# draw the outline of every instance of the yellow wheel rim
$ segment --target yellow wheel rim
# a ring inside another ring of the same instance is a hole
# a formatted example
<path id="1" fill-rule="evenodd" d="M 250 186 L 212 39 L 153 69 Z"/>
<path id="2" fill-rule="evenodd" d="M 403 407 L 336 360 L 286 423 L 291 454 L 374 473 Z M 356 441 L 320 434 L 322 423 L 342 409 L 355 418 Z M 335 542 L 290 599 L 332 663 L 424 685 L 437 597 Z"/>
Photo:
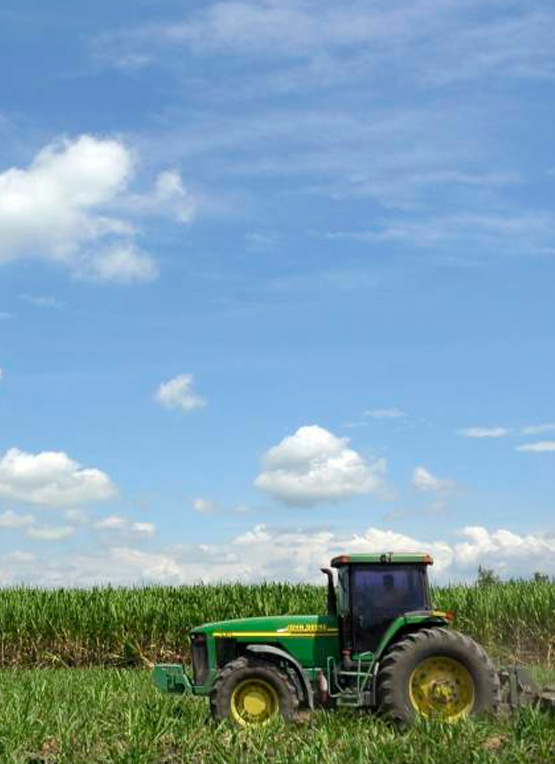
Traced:
<path id="1" fill-rule="evenodd" d="M 409 691 L 412 705 L 419 714 L 426 717 L 439 716 L 450 722 L 469 715 L 474 703 L 474 682 L 469 672 L 464 665 L 457 660 L 443 656 L 436 656 L 424 660 L 416 666 L 410 677 Z"/>
<path id="2" fill-rule="evenodd" d="M 241 726 L 258 725 L 266 723 L 277 714 L 279 707 L 278 695 L 272 685 L 261 679 L 247 679 L 237 685 L 232 694 L 231 701 L 231 718 Z"/>

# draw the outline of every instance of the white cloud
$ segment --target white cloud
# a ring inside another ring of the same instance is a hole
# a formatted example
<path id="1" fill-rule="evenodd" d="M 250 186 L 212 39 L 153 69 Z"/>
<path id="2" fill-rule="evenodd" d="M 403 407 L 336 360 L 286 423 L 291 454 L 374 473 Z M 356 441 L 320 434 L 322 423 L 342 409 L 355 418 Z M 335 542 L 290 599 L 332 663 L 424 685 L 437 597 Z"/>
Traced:
<path id="1" fill-rule="evenodd" d="M 418 490 L 424 491 L 443 492 L 452 490 L 456 485 L 454 480 L 441 479 L 435 476 L 422 466 L 419 466 L 414 469 L 411 482 L 414 488 Z"/>
<path id="2" fill-rule="evenodd" d="M 68 523 L 75 525 L 84 525 L 88 524 L 89 520 L 89 516 L 86 512 L 81 509 L 72 508 L 64 511 L 64 516 Z"/>
<path id="3" fill-rule="evenodd" d="M 541 570 L 551 574 L 555 572 L 555 538 L 551 536 L 532 535 L 520 536 L 509 531 L 501 529 L 491 533 L 482 527 L 466 527 L 459 533 L 467 540 L 454 546 L 455 561 L 461 569 L 467 569 L 478 565 L 491 566 L 508 575 L 530 574 L 537 570 Z"/>
<path id="4" fill-rule="evenodd" d="M 123 569 L 130 579 L 171 583 L 185 583 L 191 580 L 187 578 L 190 574 L 190 567 L 183 563 L 174 559 L 172 555 L 165 553 L 151 553 L 127 547 L 117 547 L 110 550 L 110 556 L 117 569 Z"/>
<path id="5" fill-rule="evenodd" d="M 551 452 L 555 451 L 555 441 L 540 441 L 535 443 L 524 444 L 516 447 L 516 450 L 522 452 L 531 452 L 536 453 L 547 452 Z"/>
<path id="6" fill-rule="evenodd" d="M 219 511 L 219 505 L 212 501 L 201 498 L 197 498 L 193 500 L 193 507 L 196 512 L 203 514 L 210 514 Z"/>
<path id="7" fill-rule="evenodd" d="M 525 435 L 533 435 L 540 434 L 546 432 L 555 432 L 555 423 L 543 423 L 543 424 L 528 426 L 522 428 L 521 433 Z"/>
<path id="8" fill-rule="evenodd" d="M 72 536 L 75 532 L 75 528 L 70 526 L 48 526 L 43 526 L 31 527 L 26 530 L 26 535 L 30 538 L 37 540 L 52 541 L 60 540 Z"/>
<path id="9" fill-rule="evenodd" d="M 188 584 L 204 581 L 239 580 L 247 583 L 263 580 L 280 580 L 322 582 L 320 567 L 329 563 L 332 557 L 339 554 L 402 551 L 431 553 L 434 559 L 431 575 L 438 582 L 475 579 L 478 565 L 490 566 L 504 576 L 531 576 L 537 569 L 555 576 L 555 536 L 546 534 L 519 535 L 507 529 L 489 530 L 483 527 L 464 527 L 458 530 L 453 541 L 429 537 L 414 537 L 384 529 L 371 527 L 362 532 L 353 534 L 321 528 L 274 528 L 259 524 L 235 537 L 216 543 L 166 545 L 163 550 L 146 551 L 122 544 L 94 553 L 71 553 L 49 558 L 17 553 L 0 564 L 0 581 L 38 583 L 45 586 L 88 586 L 101 583 L 126 584 L 149 582 Z M 61 536 L 58 529 L 40 529 L 35 538 L 54 541 Z M 70 535 L 70 529 L 62 529 L 62 535 Z"/>
<path id="10" fill-rule="evenodd" d="M 156 529 L 154 524 L 150 522 L 132 522 L 130 525 L 130 532 L 138 536 L 147 537 L 151 537 L 155 535 Z"/>
<path id="11" fill-rule="evenodd" d="M 0 496 L 8 499 L 46 506 L 61 507 L 111 499 L 117 495 L 116 489 L 108 475 L 97 469 L 84 467 L 63 452 L 43 452 L 36 454 L 27 453 L 12 447 L 0 459 Z"/>
<path id="12" fill-rule="evenodd" d="M 0 514 L 0 528 L 11 529 L 25 527 L 34 523 L 36 519 L 31 515 L 22 515 L 12 511 L 11 509 Z"/>
<path id="13" fill-rule="evenodd" d="M 364 415 L 376 419 L 391 419 L 406 418 L 407 414 L 403 411 L 395 406 L 391 408 L 370 410 L 364 412 Z"/>
<path id="14" fill-rule="evenodd" d="M 0 382 L 4 381 L 3 380 L 4 374 L 2 367 L 0 367 Z"/>
<path id="15" fill-rule="evenodd" d="M 140 251 L 135 242 L 138 231 L 132 221 L 109 212 L 119 209 L 133 210 L 132 196 L 128 190 L 137 163 L 135 155 L 122 140 L 82 135 L 74 140 L 65 139 L 51 143 L 40 151 L 27 169 L 12 168 L 0 173 L 0 263 L 19 258 L 31 258 L 47 260 L 66 267 L 79 278 L 126 283 L 137 281 L 151 281 L 158 276 L 158 265 L 148 254 Z M 158 176 L 152 197 L 145 196 L 143 206 L 157 213 L 167 208 L 178 222 L 186 223 L 191 221 L 193 201 L 183 187 L 179 174 L 174 171 L 165 171 Z M 28 301 L 47 307 L 55 307 L 47 298 L 26 297 Z"/>
<path id="16" fill-rule="evenodd" d="M 180 409 L 187 412 L 206 406 L 206 400 L 193 391 L 193 374 L 181 374 L 166 382 L 161 383 L 155 395 L 155 400 L 162 405 L 170 409 Z"/>
<path id="17" fill-rule="evenodd" d="M 507 252 L 521 252 L 540 251 L 553 244 L 555 237 L 555 217 L 551 214 L 533 211 L 523 211 L 494 214 L 486 214 L 478 210 L 428 217 L 421 215 L 414 217 L 409 216 L 393 218 L 377 224 L 374 229 L 328 233 L 327 238 L 331 240 L 351 240 L 369 244 L 376 243 L 390 243 L 405 247 L 421 247 L 430 250 L 444 250 L 457 244 L 466 246 L 477 245 L 484 251 L 490 251 L 502 244 Z"/>
<path id="18" fill-rule="evenodd" d="M 481 7 L 477 1 L 439 3 L 428 0 L 390 4 L 378 1 L 370 4 L 356 0 L 345 7 L 325 0 L 297 2 L 286 0 L 268 0 L 262 3 L 251 0 L 229 0 L 206 3 L 175 22 L 152 24 L 122 32 L 106 34 L 96 40 L 94 51 L 97 58 L 125 70 L 148 65 L 162 52 L 175 58 L 177 45 L 191 49 L 197 55 L 213 56 L 215 52 L 265 60 L 263 73 L 267 74 L 268 60 L 293 60 L 298 68 L 286 70 L 282 77 L 283 85 L 303 77 L 298 63 L 308 60 L 326 82 L 340 82 L 349 71 L 353 80 L 376 77 L 386 66 L 394 66 L 398 78 L 408 77 L 417 88 L 423 84 L 441 86 L 453 81 L 474 79 L 481 76 L 548 77 L 553 75 L 553 56 L 549 32 L 553 25 L 553 13 L 546 8 L 539 10 L 516 6 L 511 12 L 482 18 L 475 11 Z M 333 77 L 333 63 L 338 71 Z"/>
<path id="19" fill-rule="evenodd" d="M 120 205 L 122 209 L 148 216 L 158 215 L 172 219 L 178 223 L 185 224 L 191 223 L 196 216 L 199 205 L 199 199 L 184 186 L 180 173 L 175 170 L 166 170 L 157 175 L 153 189 L 150 193 L 142 194 L 128 194 L 121 200 Z"/>
<path id="20" fill-rule="evenodd" d="M 176 218 L 180 223 L 188 223 L 192 221 L 197 211 L 197 201 L 184 187 L 180 174 L 174 170 L 169 170 L 159 174 L 156 180 L 154 197 L 156 205 L 160 211 L 164 211 Z"/>
<path id="21" fill-rule="evenodd" d="M 24 563 L 29 562 L 33 562 L 36 560 L 36 556 L 32 553 L 19 550 L 15 550 L 9 554 L 9 558 L 17 562 L 22 562 Z"/>
<path id="22" fill-rule="evenodd" d="M 152 282 L 159 276 L 159 268 L 156 262 L 148 255 L 141 251 L 131 242 L 120 242 L 108 248 L 99 250 L 93 253 L 85 253 L 75 268 L 75 275 L 80 279 L 103 282 L 126 284 L 134 282 Z"/>
<path id="23" fill-rule="evenodd" d="M 381 459 L 369 464 L 356 452 L 349 447 L 349 439 L 338 437 L 318 425 L 300 427 L 294 435 L 284 438 L 279 444 L 268 451 L 263 458 L 263 469 L 255 481 L 255 486 L 287 504 L 299 506 L 311 506 L 324 502 L 337 502 L 352 496 L 373 493 L 383 489 L 383 479 L 386 469 L 385 460 Z"/>
<path id="24" fill-rule="evenodd" d="M 116 515 L 110 515 L 94 523 L 94 527 L 99 530 L 115 531 L 119 531 L 124 530 L 127 526 L 127 521 L 124 517 Z"/>
<path id="25" fill-rule="evenodd" d="M 48 145 L 39 152 L 28 170 L 11 168 L 0 175 L 0 229 L 2 233 L 0 260 L 8 260 L 20 255 L 29 255 L 36 251 L 35 255 L 62 261 L 69 260 L 82 243 L 95 240 L 109 234 L 130 233 L 129 225 L 123 221 L 96 213 L 97 208 L 111 201 L 124 190 L 132 175 L 133 161 L 131 153 L 120 141 L 99 139 L 84 134 L 73 142 L 66 140 Z"/>
<path id="26" fill-rule="evenodd" d="M 485 438 L 496 438 L 505 437 L 512 433 L 510 429 L 503 427 L 472 427 L 469 428 L 457 430 L 457 434 L 467 437 L 480 439 Z"/>
<path id="27" fill-rule="evenodd" d="M 152 537 L 155 533 L 156 529 L 154 524 L 149 522 L 131 521 L 127 518 L 119 515 L 110 515 L 94 523 L 93 527 L 97 530 L 110 533 L 116 533 L 123 534 L 127 536 L 148 537 Z"/>
<path id="28" fill-rule="evenodd" d="M 192 505 L 195 511 L 201 514 L 212 514 L 226 512 L 231 512 L 244 513 L 250 511 L 250 507 L 245 504 L 239 504 L 232 507 L 225 507 L 216 502 L 199 497 L 193 500 Z"/>

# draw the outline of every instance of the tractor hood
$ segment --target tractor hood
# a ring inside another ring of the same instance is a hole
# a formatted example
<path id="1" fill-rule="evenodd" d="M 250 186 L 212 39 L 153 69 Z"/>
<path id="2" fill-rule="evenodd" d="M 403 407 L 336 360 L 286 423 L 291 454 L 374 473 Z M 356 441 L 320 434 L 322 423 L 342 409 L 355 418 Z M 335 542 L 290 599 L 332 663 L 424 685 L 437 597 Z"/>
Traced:
<path id="1" fill-rule="evenodd" d="M 192 630 L 191 634 L 203 634 L 224 638 L 228 637 L 243 638 L 294 636 L 312 636 L 337 634 L 337 618 L 333 616 L 311 615 L 284 615 L 280 616 L 265 616 L 221 621 L 204 624 Z"/>

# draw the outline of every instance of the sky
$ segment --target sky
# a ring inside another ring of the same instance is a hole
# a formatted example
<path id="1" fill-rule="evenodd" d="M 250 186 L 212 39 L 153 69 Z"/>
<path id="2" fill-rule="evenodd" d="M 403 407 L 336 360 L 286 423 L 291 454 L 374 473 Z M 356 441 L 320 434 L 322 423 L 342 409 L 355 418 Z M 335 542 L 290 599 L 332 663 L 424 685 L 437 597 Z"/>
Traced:
<path id="1" fill-rule="evenodd" d="M 0 586 L 24 583 L 52 586 L 276 579 L 320 581 L 319 567 L 338 552 L 421 550 L 433 553 L 435 581 L 473 580 L 480 564 L 504 577 L 555 572 L 555 302 L 552 295 L 555 273 L 555 88 L 554 7 L 546 0 L 402 0 L 394 5 L 384 0 L 228 0 L 202 3 L 178 0 L 76 3 L 65 0 L 3 0 L 0 17 Z"/>

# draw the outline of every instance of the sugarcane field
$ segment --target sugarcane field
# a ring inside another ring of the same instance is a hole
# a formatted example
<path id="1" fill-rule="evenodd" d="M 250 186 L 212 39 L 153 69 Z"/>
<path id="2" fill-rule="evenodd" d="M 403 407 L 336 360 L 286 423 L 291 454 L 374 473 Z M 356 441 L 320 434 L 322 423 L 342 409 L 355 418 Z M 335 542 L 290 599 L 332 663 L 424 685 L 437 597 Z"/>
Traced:
<path id="1" fill-rule="evenodd" d="M 555 210 L 555 1 L 540 0 L 0 0 L 0 764 L 555 764 Z"/>

